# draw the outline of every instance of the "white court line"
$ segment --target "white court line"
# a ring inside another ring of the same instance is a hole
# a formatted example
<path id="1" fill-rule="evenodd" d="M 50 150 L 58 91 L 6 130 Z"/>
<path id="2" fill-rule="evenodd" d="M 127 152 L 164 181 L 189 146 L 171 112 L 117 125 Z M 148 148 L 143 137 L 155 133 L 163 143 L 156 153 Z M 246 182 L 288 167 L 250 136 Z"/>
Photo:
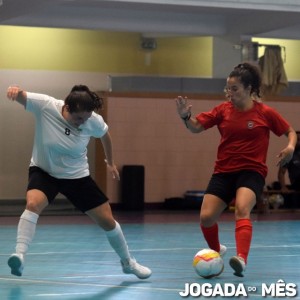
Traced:
<path id="1" fill-rule="evenodd" d="M 27 256 L 40 255 L 49 255 L 74 254 L 95 253 L 115 253 L 115 251 L 113 250 L 96 250 L 94 251 L 62 251 L 40 252 L 33 252 L 27 253 Z M 195 247 L 190 248 L 184 247 L 186 248 L 159 248 L 137 249 L 130 249 L 130 252 L 136 252 L 134 253 L 142 252 L 146 252 L 165 251 L 179 251 L 194 250 L 198 252 L 199 248 L 193 248 Z M 251 249 L 274 248 L 300 248 L 300 244 L 297 244 L 293 245 L 251 245 Z M 8 256 L 12 253 L 3 254 L 3 252 L 0 256 Z M 229 247 L 231 246 L 227 246 L 227 249 L 235 249 L 235 246 Z M 296 255 L 284 255 L 280 254 L 280 256 L 298 256 Z"/>
<path id="2" fill-rule="evenodd" d="M 178 293 L 184 289 L 165 288 L 149 287 L 130 286 L 126 285 L 116 285 L 102 284 L 80 283 L 66 282 L 62 282 L 42 280 L 15 279 L 9 278 L 1 278 L 0 276 L 0 280 L 6 281 L 21 282 L 35 284 L 50 284 L 74 286 L 95 287 L 109 288 L 120 289 L 126 288 L 126 289 L 150 291 L 176 292 Z M 84 292 L 78 293 L 66 293 L 40 294 L 36 294 L 30 296 L 34 297 L 55 297 L 59 296 L 84 295 L 92 295 L 100 293 L 98 292 L 100 291 L 92 293 L 90 292 L 82 293 Z M 257 294 L 251 293 L 252 294 L 247 296 L 250 297 L 254 297 L 261 298 L 261 294 Z"/>
<path id="3" fill-rule="evenodd" d="M 183 290 L 181 289 L 162 288 L 152 287 L 141 287 L 137 286 L 117 285 L 101 284 L 83 283 L 67 282 L 63 282 L 47 280 L 38 280 L 22 279 L 6 278 L 0 277 L 0 280 L 14 282 L 19 282 L 35 284 L 50 284 L 76 286 L 98 287 L 113 288 L 119 289 L 124 288 L 143 290 L 167 291 L 173 291 L 178 292 Z"/>
<path id="4" fill-rule="evenodd" d="M 77 296 L 81 295 L 85 296 L 90 295 L 97 295 L 97 292 L 87 292 L 83 293 L 67 293 L 51 294 L 41 294 L 29 295 L 32 297 L 54 297 L 61 296 L 59 297 L 66 296 Z"/>
<path id="5" fill-rule="evenodd" d="M 115 253 L 115 251 L 113 250 L 95 250 L 91 251 L 67 251 L 35 252 L 31 252 L 26 255 L 36 255 L 67 254 L 73 254 L 94 253 Z M 159 248 L 137 249 L 130 249 L 130 252 L 145 252 L 164 251 L 178 251 L 195 250 L 199 250 L 199 248 L 191 247 L 183 247 L 185 248 L 179 247 L 181 248 Z M 252 244 L 250 249 L 257 248 L 255 249 L 270 248 L 299 248 L 300 244 L 272 245 L 258 245 Z M 231 249 L 235 249 L 235 245 L 231 247 L 229 246 L 226 248 Z M 4 256 L 12 254 L 11 253 L 9 254 L 0 254 L 0 256 Z"/>
<path id="6" fill-rule="evenodd" d="M 61 282 L 54 281 L 40 280 L 17 279 L 9 278 L 1 278 L 0 276 L 0 281 L 2 280 L 6 281 L 21 282 L 35 284 L 50 284 L 76 286 L 99 287 L 108 288 L 121 289 L 126 288 L 135 290 L 154 291 L 177 292 L 178 293 L 184 289 L 165 288 L 147 287 L 121 285 L 97 284 L 85 283 Z M 62 293 L 56 294 L 58 293 L 48 294 L 40 294 L 30 295 L 32 296 L 47 297 L 51 296 L 54 297 L 59 296 L 82 295 L 95 294 L 99 293 L 99 291 L 94 293 L 89 292 L 85 293 Z M 260 297 L 260 299 L 262 295 L 250 293 L 252 294 L 248 296 L 255 297 Z"/>
<path id="7" fill-rule="evenodd" d="M 75 254 L 96 253 L 114 253 L 116 252 L 112 249 L 110 250 L 104 250 L 82 251 L 57 251 L 37 252 L 33 252 L 27 253 L 27 256 L 40 255 L 55 255 L 60 254 L 58 255 L 65 254 Z M 190 247 L 183 247 L 185 248 L 179 247 L 181 248 L 159 248 L 137 249 L 130 249 L 130 252 L 151 252 L 166 251 L 170 252 L 179 251 L 194 250 L 198 251 L 199 249 L 200 248 Z M 270 248 L 274 249 L 275 248 L 300 248 L 300 244 L 274 245 L 258 245 L 252 244 L 250 249 L 261 249 L 266 248 L 266 249 Z M 235 245 L 233 246 L 227 246 L 227 249 L 236 249 Z M 11 254 L 12 253 L 6 254 L 0 253 L 0 256 L 6 256 Z M 297 256 L 296 254 L 294 255 L 284 255 L 280 254 L 280 256 Z M 231 243 L 226 244 L 227 245 Z"/>
<path id="8" fill-rule="evenodd" d="M 74 296 L 85 295 L 83 296 L 90 295 L 97 295 L 97 291 L 96 293 L 86 292 L 88 293 L 69 293 L 51 294 L 40 294 L 32 295 L 30 296 L 39 297 L 49 297 L 66 296 Z M 248 297 L 259 297 L 261 300 L 262 295 L 254 294 L 248 295 Z M 215 297 L 227 298 L 226 297 L 226 296 L 215 296 L 212 298 L 217 299 L 219 299 Z M 183 299 L 184 299 L 184 297 L 180 297 Z M 239 298 L 242 299 L 244 298 Z M 244 299 L 246 299 L 245 297 Z"/>

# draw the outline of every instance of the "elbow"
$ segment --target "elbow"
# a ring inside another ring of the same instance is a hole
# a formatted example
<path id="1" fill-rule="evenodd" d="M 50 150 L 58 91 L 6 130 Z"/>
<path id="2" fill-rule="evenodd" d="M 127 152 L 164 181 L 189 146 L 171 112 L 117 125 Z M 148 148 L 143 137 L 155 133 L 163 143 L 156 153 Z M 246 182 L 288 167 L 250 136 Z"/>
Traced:
<path id="1" fill-rule="evenodd" d="M 199 133 L 205 130 L 203 126 L 199 123 L 197 123 L 196 126 L 191 127 L 191 129 L 190 129 L 192 133 Z"/>
<path id="2" fill-rule="evenodd" d="M 204 130 L 201 128 L 190 128 L 190 132 L 195 134 L 198 133 L 202 132 Z"/>
<path id="3" fill-rule="evenodd" d="M 193 119 L 192 117 L 188 122 L 185 122 L 185 124 L 188 129 L 191 133 L 199 133 L 204 130 L 204 128 L 198 121 Z"/>

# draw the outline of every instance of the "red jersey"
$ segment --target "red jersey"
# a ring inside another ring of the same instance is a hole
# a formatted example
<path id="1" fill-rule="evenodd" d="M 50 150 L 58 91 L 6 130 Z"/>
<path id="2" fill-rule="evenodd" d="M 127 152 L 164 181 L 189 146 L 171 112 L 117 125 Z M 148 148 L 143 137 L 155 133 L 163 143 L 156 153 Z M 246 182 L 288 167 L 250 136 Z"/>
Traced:
<path id="1" fill-rule="evenodd" d="M 279 136 L 284 135 L 290 126 L 286 120 L 274 109 L 260 102 L 254 101 L 254 105 L 249 111 L 238 111 L 229 100 L 217 106 L 209 112 L 200 113 L 196 118 L 201 125 L 206 129 L 210 128 L 216 125 L 221 135 L 221 140 L 218 149 L 217 158 L 215 165 L 214 173 L 236 172 L 242 170 L 253 170 L 258 172 L 266 178 L 268 170 L 266 164 L 267 150 L 268 152 L 270 131 Z"/>

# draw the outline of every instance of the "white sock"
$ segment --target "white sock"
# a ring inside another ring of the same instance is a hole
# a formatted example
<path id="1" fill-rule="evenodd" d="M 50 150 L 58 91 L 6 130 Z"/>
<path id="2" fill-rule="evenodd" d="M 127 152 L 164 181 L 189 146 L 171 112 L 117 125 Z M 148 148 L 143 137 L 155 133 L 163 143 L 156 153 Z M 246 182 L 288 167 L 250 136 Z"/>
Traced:
<path id="1" fill-rule="evenodd" d="M 39 215 L 35 213 L 28 210 L 25 210 L 21 216 L 20 219 L 18 226 L 17 236 L 16 253 L 26 254 L 26 253 L 31 242 L 35 234 L 36 224 L 39 217 Z"/>
<path id="2" fill-rule="evenodd" d="M 113 230 L 107 231 L 106 230 L 106 235 L 110 244 L 112 247 L 116 252 L 118 254 L 122 261 L 130 259 L 130 255 L 128 247 L 126 241 L 119 223 L 117 222 L 116 221 L 116 226 Z"/>

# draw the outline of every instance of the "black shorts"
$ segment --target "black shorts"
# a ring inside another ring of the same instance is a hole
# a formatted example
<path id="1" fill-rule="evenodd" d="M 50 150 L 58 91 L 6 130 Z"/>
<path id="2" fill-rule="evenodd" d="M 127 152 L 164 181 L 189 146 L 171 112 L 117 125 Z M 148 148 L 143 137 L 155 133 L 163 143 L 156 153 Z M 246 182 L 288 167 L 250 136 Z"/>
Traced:
<path id="1" fill-rule="evenodd" d="M 260 199 L 265 184 L 265 180 L 263 176 L 257 172 L 249 170 L 242 170 L 242 171 L 231 173 L 221 173 L 213 174 L 211 178 L 207 188 L 204 194 L 210 194 L 214 195 L 218 197 L 228 204 L 236 197 L 236 193 L 237 189 L 241 187 L 245 187 L 250 189 L 256 194 L 256 199 Z"/>
<path id="2" fill-rule="evenodd" d="M 43 192 L 47 197 L 49 204 L 53 202 L 58 193 L 62 194 L 78 209 L 83 212 L 85 212 L 98 206 L 108 201 L 108 199 L 105 194 L 101 191 L 93 179 L 89 176 L 77 179 L 58 179 L 51 176 L 47 173 L 38 167 L 29 167 L 29 180 L 27 190 L 37 189 Z"/>

